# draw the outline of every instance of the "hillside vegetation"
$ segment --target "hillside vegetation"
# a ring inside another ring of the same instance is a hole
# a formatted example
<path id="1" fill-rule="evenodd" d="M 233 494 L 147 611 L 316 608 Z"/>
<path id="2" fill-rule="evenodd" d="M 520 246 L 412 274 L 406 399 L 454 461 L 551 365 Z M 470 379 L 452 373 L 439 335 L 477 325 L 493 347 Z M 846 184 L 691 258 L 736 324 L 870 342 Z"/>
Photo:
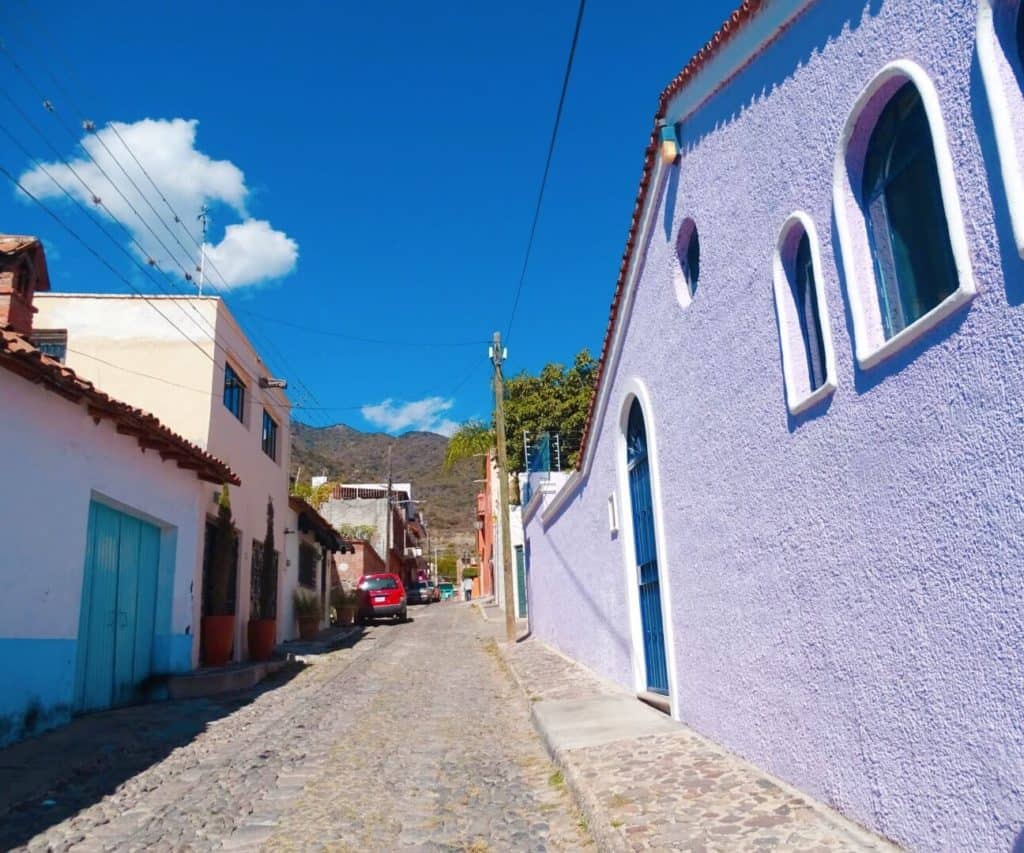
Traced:
<path id="1" fill-rule="evenodd" d="M 414 498 L 423 502 L 421 509 L 428 523 L 433 541 L 443 549 L 453 549 L 458 553 L 472 546 L 475 536 L 475 496 L 479 485 L 472 482 L 482 476 L 482 465 L 479 459 L 462 460 L 446 474 L 442 467 L 447 441 L 444 436 L 426 432 L 411 432 L 397 437 L 381 433 L 365 433 L 342 424 L 319 428 L 296 422 L 292 424 L 292 472 L 300 465 L 302 479 L 322 474 L 341 482 L 385 482 L 387 478 L 387 449 L 391 446 L 393 482 L 411 482 Z"/>

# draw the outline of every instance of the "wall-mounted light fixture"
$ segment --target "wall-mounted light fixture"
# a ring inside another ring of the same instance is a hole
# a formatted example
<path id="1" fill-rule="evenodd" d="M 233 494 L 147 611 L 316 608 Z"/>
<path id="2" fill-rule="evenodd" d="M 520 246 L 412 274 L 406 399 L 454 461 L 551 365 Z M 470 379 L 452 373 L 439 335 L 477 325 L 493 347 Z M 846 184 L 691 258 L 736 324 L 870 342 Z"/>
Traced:
<path id="1" fill-rule="evenodd" d="M 679 155 L 679 143 L 675 125 L 663 119 L 660 123 L 661 155 L 662 161 L 665 165 L 671 165 L 675 163 Z"/>
<path id="2" fill-rule="evenodd" d="M 273 388 L 282 390 L 287 388 L 287 382 L 286 380 L 269 377 L 259 377 L 259 387 L 265 389 Z"/>

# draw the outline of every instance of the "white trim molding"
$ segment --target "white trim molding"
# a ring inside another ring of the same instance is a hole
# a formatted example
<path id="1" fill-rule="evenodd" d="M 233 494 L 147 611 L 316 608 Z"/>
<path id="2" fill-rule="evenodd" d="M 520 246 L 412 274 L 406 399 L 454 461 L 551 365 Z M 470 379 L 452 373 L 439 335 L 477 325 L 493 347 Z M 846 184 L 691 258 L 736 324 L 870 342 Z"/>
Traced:
<path id="1" fill-rule="evenodd" d="M 854 105 L 840 139 L 834 166 L 834 213 L 844 267 L 853 325 L 856 357 L 861 369 L 868 369 L 902 349 L 973 299 L 977 292 L 970 261 L 963 217 L 946 130 L 936 89 L 925 71 L 911 60 L 898 60 L 884 67 L 865 88 Z M 908 81 L 913 83 L 919 92 L 929 124 L 938 171 L 941 194 L 958 281 L 958 288 L 937 306 L 890 338 L 884 337 L 877 285 L 865 217 L 856 184 L 863 169 L 863 152 L 868 134 L 856 134 L 861 121 L 874 120 L 897 89 Z"/>
<path id="2" fill-rule="evenodd" d="M 1015 19 L 1021 4 L 1007 0 L 979 0 L 976 37 L 979 66 L 990 109 L 1001 173 L 1007 199 L 1011 223 L 1018 254 L 1024 259 L 1024 166 L 1021 159 L 1024 148 L 1024 122 L 1020 119 L 1024 113 L 1024 99 L 1015 69 L 1015 60 L 1005 49 L 1006 39 L 1016 39 Z"/>
<path id="3" fill-rule="evenodd" d="M 817 230 L 810 215 L 803 211 L 796 211 L 784 222 L 773 258 L 773 286 L 780 338 L 783 371 L 788 409 L 792 415 L 800 414 L 832 394 L 837 389 L 835 354 L 827 306 Z M 791 245 L 797 237 L 796 231 L 807 235 L 810 246 L 819 327 L 825 358 L 823 384 L 817 388 L 811 388 L 812 377 L 808 373 L 799 317 L 801 309 L 796 303 L 791 278 L 792 259 L 785 258 L 784 254 L 791 251 L 795 254 L 795 247 Z"/>
<path id="4" fill-rule="evenodd" d="M 633 665 L 634 686 L 637 693 L 647 691 L 646 668 L 639 597 L 638 576 L 627 461 L 627 436 L 629 413 L 634 400 L 639 402 L 643 415 L 647 441 L 653 518 L 658 566 L 659 588 L 668 681 L 668 697 L 671 716 L 680 720 L 676 686 L 676 659 L 668 551 L 666 540 L 659 466 L 658 439 L 653 406 L 645 383 L 637 377 L 628 377 L 621 382 L 621 400 L 615 440 L 616 477 L 621 509 L 619 516 L 623 562 L 623 577 L 629 614 Z"/>

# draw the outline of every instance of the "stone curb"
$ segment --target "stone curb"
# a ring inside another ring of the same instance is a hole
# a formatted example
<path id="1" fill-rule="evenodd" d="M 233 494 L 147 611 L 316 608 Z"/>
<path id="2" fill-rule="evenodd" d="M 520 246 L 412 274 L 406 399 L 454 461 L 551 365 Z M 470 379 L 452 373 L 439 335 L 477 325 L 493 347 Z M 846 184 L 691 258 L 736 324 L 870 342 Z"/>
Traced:
<path id="1" fill-rule="evenodd" d="M 508 654 L 506 645 L 499 641 L 496 645 L 503 661 L 514 682 L 530 704 L 531 721 L 553 763 L 563 773 L 563 777 L 576 806 L 586 819 L 589 833 L 600 850 L 616 853 L 629 853 L 632 849 L 625 838 L 614 827 L 600 800 L 600 796 L 575 768 L 568 750 L 556 748 L 551 741 L 550 735 L 536 712 L 538 702 L 531 701 L 531 691 Z M 902 849 L 890 841 L 866 829 L 830 807 L 784 781 L 730 752 L 735 759 L 792 796 L 799 799 L 852 842 L 870 849 L 898 851 Z M 691 734 L 718 750 L 726 749 L 691 729 Z"/>
<path id="2" fill-rule="evenodd" d="M 608 816 L 604 814 L 597 795 L 589 789 L 563 750 L 556 749 L 551 741 L 549 733 L 540 720 L 536 712 L 536 702 L 531 701 L 529 689 L 509 657 L 504 643 L 496 642 L 498 651 L 513 681 L 530 705 L 530 719 L 552 762 L 561 772 L 575 806 L 583 815 L 587 823 L 587 829 L 599 850 L 615 853 L 624 853 L 630 849 L 620 834 L 612 827 Z M 481 606 L 481 614 L 487 619 Z"/>

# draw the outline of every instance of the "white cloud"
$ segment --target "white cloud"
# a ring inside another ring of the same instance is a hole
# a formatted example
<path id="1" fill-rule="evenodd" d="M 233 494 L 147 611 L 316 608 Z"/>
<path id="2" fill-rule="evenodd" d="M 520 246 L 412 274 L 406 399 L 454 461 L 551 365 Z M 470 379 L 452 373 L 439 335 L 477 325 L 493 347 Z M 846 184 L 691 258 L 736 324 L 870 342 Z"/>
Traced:
<path id="1" fill-rule="evenodd" d="M 360 411 L 366 420 L 390 433 L 411 429 L 450 435 L 459 426 L 456 422 L 442 417 L 443 413 L 451 409 L 454 404 L 453 400 L 440 397 L 429 397 L 421 400 L 395 404 L 395 400 L 387 399 L 376 405 L 365 405 Z"/>
<path id="2" fill-rule="evenodd" d="M 142 249 L 139 254 L 157 259 L 162 269 L 182 276 L 181 267 L 191 271 L 198 259 L 196 244 L 203 232 L 196 217 L 204 204 L 214 208 L 214 219 L 221 219 L 230 211 L 243 222 L 226 226 L 222 240 L 216 245 L 206 244 L 207 257 L 216 269 L 208 269 L 207 278 L 219 287 L 242 287 L 286 275 L 294 269 L 298 254 L 297 243 L 282 232 L 273 230 L 267 221 L 248 218 L 246 203 L 249 193 L 243 172 L 230 161 L 213 159 L 195 148 L 197 121 L 178 118 L 170 120 L 145 119 L 130 124 L 114 122 L 83 138 L 81 144 L 92 158 L 68 159 L 70 167 L 61 162 L 43 164 L 46 170 L 72 195 L 92 208 L 94 193 L 115 218 L 125 224 Z M 63 193 L 40 167 L 26 171 L 19 180 L 32 194 L 44 198 L 63 198 Z M 183 222 L 173 223 L 173 215 L 134 159 L 133 152 Z M 100 214 L 105 214 L 103 207 L 95 207 Z M 127 151 L 117 133 L 132 151 Z"/>

